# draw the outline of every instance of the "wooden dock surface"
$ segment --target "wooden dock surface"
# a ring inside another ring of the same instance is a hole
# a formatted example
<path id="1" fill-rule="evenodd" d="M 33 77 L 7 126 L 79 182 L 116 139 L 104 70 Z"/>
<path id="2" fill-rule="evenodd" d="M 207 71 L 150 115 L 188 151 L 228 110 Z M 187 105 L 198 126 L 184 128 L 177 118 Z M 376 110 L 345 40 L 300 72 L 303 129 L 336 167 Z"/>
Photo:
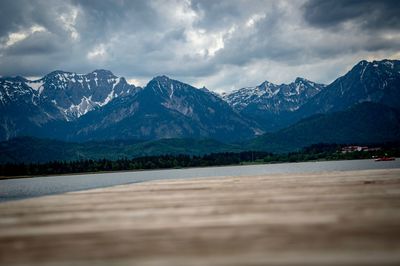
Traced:
<path id="1" fill-rule="evenodd" d="M 140 265 L 197 266 L 220 265 L 228 266 L 263 265 L 400 265 L 400 169 L 376 170 L 303 174 L 210 178 L 157 181 L 77 192 L 4 203 L 0 203 L 0 265 L 58 265 Z"/>

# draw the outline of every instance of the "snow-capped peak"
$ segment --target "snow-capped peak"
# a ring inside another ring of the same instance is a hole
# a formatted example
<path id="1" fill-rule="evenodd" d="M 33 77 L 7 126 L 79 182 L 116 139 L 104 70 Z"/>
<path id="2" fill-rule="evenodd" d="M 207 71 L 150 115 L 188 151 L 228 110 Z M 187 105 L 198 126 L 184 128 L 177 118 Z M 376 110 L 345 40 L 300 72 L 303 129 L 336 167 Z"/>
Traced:
<path id="1" fill-rule="evenodd" d="M 293 83 L 277 85 L 268 81 L 264 82 L 258 86 L 254 87 L 249 87 L 236 90 L 228 94 L 223 95 L 223 99 L 228 102 L 231 106 L 240 111 L 250 105 L 256 105 L 260 109 L 272 109 L 275 111 L 287 110 L 292 111 L 297 110 L 308 98 L 312 97 L 320 91 L 325 85 L 315 83 L 303 78 L 297 77 Z"/>
<path id="2" fill-rule="evenodd" d="M 80 74 L 58 70 L 52 72 L 37 80 L 30 80 L 20 77 L 3 79 L 0 83 L 16 92 L 19 91 L 29 91 L 30 97 L 33 104 L 43 104 L 47 106 L 53 106 L 57 110 L 69 121 L 78 118 L 96 108 L 106 105 L 115 98 L 120 96 L 124 96 L 136 93 L 137 89 L 134 85 L 129 85 L 124 78 L 117 77 L 111 71 L 99 69 L 87 74 Z M 18 85 L 22 89 L 17 89 Z"/>

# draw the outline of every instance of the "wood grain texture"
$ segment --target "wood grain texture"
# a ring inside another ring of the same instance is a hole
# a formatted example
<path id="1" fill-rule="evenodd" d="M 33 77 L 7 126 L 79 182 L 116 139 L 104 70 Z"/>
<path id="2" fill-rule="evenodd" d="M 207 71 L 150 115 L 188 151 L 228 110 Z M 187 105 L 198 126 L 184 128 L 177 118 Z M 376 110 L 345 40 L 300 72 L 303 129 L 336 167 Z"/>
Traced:
<path id="1" fill-rule="evenodd" d="M 76 192 L 0 204 L 0 265 L 197 265 L 340 265 L 400 265 L 400 169 L 378 170 L 301 174 L 211 178 L 157 181 Z"/>

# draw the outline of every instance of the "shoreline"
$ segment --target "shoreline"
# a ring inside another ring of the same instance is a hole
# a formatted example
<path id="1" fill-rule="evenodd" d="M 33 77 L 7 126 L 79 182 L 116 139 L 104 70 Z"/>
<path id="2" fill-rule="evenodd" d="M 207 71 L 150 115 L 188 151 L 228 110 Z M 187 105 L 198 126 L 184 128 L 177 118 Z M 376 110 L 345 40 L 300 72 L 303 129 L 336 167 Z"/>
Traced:
<path id="1" fill-rule="evenodd" d="M 388 162 L 375 162 L 368 160 L 347 160 L 345 161 L 323 161 L 294 163 L 233 166 L 226 166 L 195 168 L 165 169 L 161 170 L 116 172 L 97 174 L 81 174 L 57 176 L 49 176 L 30 178 L 6 179 L 1 180 L 0 193 L 0 202 L 4 202 L 38 197 L 48 195 L 55 195 L 69 192 L 100 188 L 105 188 L 123 184 L 140 183 L 157 180 L 180 179 L 184 180 L 202 177 L 209 178 L 224 176 L 245 176 L 264 175 L 325 172 L 334 171 L 343 171 L 392 168 L 393 169 L 400 169 L 400 160 Z"/>
<path id="2" fill-rule="evenodd" d="M 256 163 L 258 162 L 239 164 L 218 165 L 212 166 L 205 166 L 187 167 L 167 168 L 145 169 L 123 170 L 117 170 L 90 172 L 68 173 L 59 174 L 37 175 L 15 176 L 0 176 L 0 181 L 4 180 L 19 179 L 34 178 L 41 177 L 64 176 L 77 176 L 82 175 L 105 174 L 119 173 L 142 172 L 156 171 L 171 170 L 178 170 L 183 169 L 181 170 L 192 169 L 200 169 L 214 167 L 236 167 L 247 166 L 268 165 L 291 164 L 301 163 L 324 162 L 337 162 L 346 161 L 365 160 L 369 160 L 373 161 L 372 157 L 371 159 L 358 159 L 336 160 L 313 160 L 309 161 L 289 162 L 271 162 L 267 163 L 263 162 Z M 396 157 L 395 160 L 400 160 L 400 158 Z"/>

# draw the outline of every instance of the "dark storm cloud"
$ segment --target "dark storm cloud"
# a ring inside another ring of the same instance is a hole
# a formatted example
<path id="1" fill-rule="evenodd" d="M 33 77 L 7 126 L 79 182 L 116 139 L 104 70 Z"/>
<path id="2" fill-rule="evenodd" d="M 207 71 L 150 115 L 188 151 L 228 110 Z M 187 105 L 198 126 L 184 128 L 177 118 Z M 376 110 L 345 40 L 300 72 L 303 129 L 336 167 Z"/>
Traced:
<path id="1" fill-rule="evenodd" d="M 195 82 L 213 89 L 225 89 L 256 84 L 266 79 L 279 82 L 288 82 L 297 76 L 317 77 L 316 81 L 323 82 L 334 78 L 350 65 L 364 58 L 387 57 L 399 53 L 400 42 L 399 31 L 399 1 L 311 1 L 299 0 L 293 1 L 247 0 L 132 0 L 2 0 L 0 4 L 0 75 L 41 76 L 55 69 L 86 73 L 98 68 L 111 69 L 115 74 L 146 81 L 156 75 L 166 74 L 178 79 Z"/>
<path id="2" fill-rule="evenodd" d="M 223 63 L 235 65 L 249 65 L 255 60 L 265 59 L 292 65 L 308 64 L 313 61 L 333 59 L 337 57 L 348 56 L 364 52 L 380 52 L 395 53 L 399 51 L 400 39 L 398 35 L 400 29 L 399 25 L 400 15 L 400 1 L 386 1 L 316 0 L 307 2 L 298 9 L 303 12 L 300 16 L 304 17 L 305 21 L 294 19 L 293 10 L 278 4 L 270 4 L 266 10 L 260 9 L 267 15 L 255 23 L 252 29 L 247 29 L 243 27 L 234 34 L 225 40 L 225 48 L 217 53 L 218 60 Z M 353 23 L 351 27 L 339 28 L 345 22 Z M 332 31 L 323 31 L 327 28 L 332 28 Z"/>
<path id="3" fill-rule="evenodd" d="M 101 1 L 89 0 L 83 1 L 73 0 L 72 4 L 80 8 L 85 16 L 80 16 L 78 23 L 80 31 L 84 32 L 90 36 L 97 36 L 106 35 L 112 32 L 123 30 L 126 30 L 126 34 L 134 34 L 138 31 L 143 31 L 158 27 L 162 24 L 156 9 L 151 6 L 150 1 L 124 1 L 102 0 Z"/>
<path id="4" fill-rule="evenodd" d="M 190 7 L 200 15 L 200 19 L 196 22 L 196 26 L 209 29 L 217 29 L 224 28 L 233 24 L 237 23 L 241 23 L 245 20 L 256 11 L 259 11 L 261 7 L 265 6 L 265 1 L 254 0 L 249 3 L 249 1 L 239 0 L 224 1 L 202 0 L 193 0 Z"/>
<path id="5" fill-rule="evenodd" d="M 297 45 L 292 38 L 287 38 L 284 33 L 286 25 L 279 23 L 279 17 L 285 17 L 285 10 L 273 5 L 269 7 L 268 12 L 264 11 L 266 15 L 254 22 L 254 25 L 250 27 L 246 27 L 245 24 L 238 29 L 229 37 L 225 40 L 225 49 L 221 50 L 217 55 L 218 59 L 225 63 L 237 65 L 244 65 L 255 59 L 267 58 L 272 60 L 287 61 L 297 60 L 301 49 Z"/>
<path id="6" fill-rule="evenodd" d="M 39 0 L 35 1 L 25 0 L 2 0 L 0 3 L 0 38 L 4 38 L 7 34 L 36 25 L 42 26 L 54 32 L 62 32 L 60 23 L 56 19 L 60 11 L 64 10 L 69 6 L 62 1 L 53 1 L 49 5 L 49 1 Z"/>
<path id="7" fill-rule="evenodd" d="M 26 0 L 15 0 L 17 1 L 9 0 L 0 1 L 0 36 L 2 37 L 8 33 L 17 30 L 21 27 L 25 26 L 29 26 L 32 22 L 32 15 L 31 8 L 24 9 L 20 8 L 24 6 L 30 7 L 30 1 Z"/>
<path id="8" fill-rule="evenodd" d="M 375 30 L 380 29 L 393 29 L 398 30 L 400 27 L 400 1 L 396 0 L 338 0 L 334 1 L 318 0 L 310 0 L 303 6 L 304 10 L 304 16 L 307 22 L 314 26 L 321 27 L 336 27 L 345 22 L 353 22 L 365 29 Z"/>
<path id="9" fill-rule="evenodd" d="M 224 48 L 216 52 L 216 57 L 211 61 L 217 64 L 228 64 L 242 66 L 259 59 L 277 59 L 281 61 L 292 61 L 296 59 L 300 48 L 294 45 L 291 38 L 283 40 L 282 35 L 286 30 L 287 23 L 282 23 L 285 19 L 286 9 L 288 7 L 276 1 L 255 0 L 250 2 L 242 0 L 223 1 L 201 0 L 192 0 L 191 7 L 199 14 L 199 18 L 194 25 L 207 29 L 211 32 L 221 30 L 225 30 L 224 39 Z"/>
<path id="10" fill-rule="evenodd" d="M 0 40 L 3 45 L 0 48 L 0 71 L 2 75 L 15 75 L 11 72 L 20 67 L 17 74 L 28 75 L 39 72 L 45 73 L 57 67 L 65 68 L 69 66 L 71 71 L 88 71 L 100 67 L 115 69 L 126 60 L 131 61 L 130 66 L 140 69 L 138 62 L 144 63 L 143 56 L 160 49 L 163 44 L 175 39 L 182 39 L 182 29 L 176 29 L 170 30 L 160 14 L 164 10 L 158 10 L 147 1 L 41 1 L 8 0 L 0 2 Z M 109 54 L 107 60 L 92 60 L 87 59 L 89 53 L 102 45 Z M 6 45 L 11 35 L 16 33 L 28 35 L 27 37 L 17 41 L 11 45 Z M 45 64 L 54 52 L 60 60 L 47 65 Z M 45 32 L 30 32 L 32 26 L 45 28 Z M 15 60 L 12 67 L 7 66 L 11 60 Z M 25 56 L 24 62 L 16 60 Z M 43 57 L 36 57 L 39 53 Z M 137 51 L 133 50 L 136 45 Z M 165 43 L 160 43 L 161 39 Z M 127 74 L 126 70 L 122 73 Z M 170 15 L 174 15 L 172 11 Z"/>

